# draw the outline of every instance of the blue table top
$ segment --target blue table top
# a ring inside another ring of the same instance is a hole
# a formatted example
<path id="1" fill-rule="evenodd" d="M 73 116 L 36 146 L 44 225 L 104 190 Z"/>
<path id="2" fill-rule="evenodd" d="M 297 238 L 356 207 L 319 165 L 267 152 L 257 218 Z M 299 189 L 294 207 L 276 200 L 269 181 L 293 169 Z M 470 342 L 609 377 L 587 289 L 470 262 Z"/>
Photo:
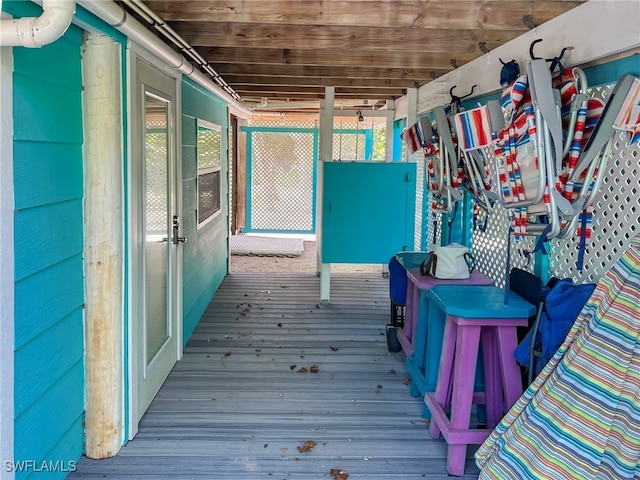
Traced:
<path id="1" fill-rule="evenodd" d="M 454 315 L 465 318 L 528 318 L 535 313 L 536 307 L 529 303 L 513 292 L 509 292 L 507 305 L 505 305 L 505 290 L 494 286 L 480 285 L 459 286 L 437 285 L 427 292 L 432 301 L 436 303 L 446 314 Z"/>

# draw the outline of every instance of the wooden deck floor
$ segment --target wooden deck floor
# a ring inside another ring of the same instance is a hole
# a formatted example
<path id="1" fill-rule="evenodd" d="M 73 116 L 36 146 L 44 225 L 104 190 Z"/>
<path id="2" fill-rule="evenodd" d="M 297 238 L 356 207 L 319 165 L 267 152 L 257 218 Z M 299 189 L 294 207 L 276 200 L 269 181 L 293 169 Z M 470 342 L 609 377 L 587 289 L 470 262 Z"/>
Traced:
<path id="1" fill-rule="evenodd" d="M 373 274 L 332 274 L 330 305 L 319 305 L 319 279 L 313 274 L 235 273 L 227 276 L 187 345 L 183 358 L 175 367 L 142 420 L 138 435 L 112 459 L 93 461 L 83 458 L 70 478 L 217 479 L 241 480 L 270 479 L 332 479 L 331 469 L 348 471 L 349 479 L 447 479 L 445 442 L 429 438 L 428 425 L 421 419 L 422 400 L 411 397 L 401 353 L 388 353 L 384 332 L 389 316 L 388 280 Z M 473 449 L 469 448 L 465 479 L 477 478 L 478 472 L 471 457 Z M 297 450 L 309 441 L 316 445 L 305 453 Z"/>

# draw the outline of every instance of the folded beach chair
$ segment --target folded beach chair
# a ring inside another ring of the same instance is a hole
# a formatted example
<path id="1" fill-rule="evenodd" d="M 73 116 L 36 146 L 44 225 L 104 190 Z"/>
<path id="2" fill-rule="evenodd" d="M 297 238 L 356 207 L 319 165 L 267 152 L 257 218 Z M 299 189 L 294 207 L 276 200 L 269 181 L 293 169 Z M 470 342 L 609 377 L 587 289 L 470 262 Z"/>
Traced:
<path id="1" fill-rule="evenodd" d="M 490 100 L 486 105 L 459 113 L 454 116 L 454 124 L 456 129 L 458 141 L 458 147 L 461 154 L 464 174 L 463 185 L 471 194 L 476 204 L 486 212 L 490 212 L 498 197 L 494 175 L 490 167 L 496 138 L 495 133 L 503 128 L 504 124 L 498 103 Z M 493 115 L 489 112 L 493 110 Z"/>
<path id="2" fill-rule="evenodd" d="M 506 209 L 513 212 L 515 236 L 535 235 L 539 237 L 538 246 L 552 238 L 568 238 L 575 235 L 580 246 L 578 264 L 580 270 L 585 246 L 590 236 L 590 222 L 593 204 L 597 197 L 610 158 L 613 138 L 613 124 L 630 89 L 630 80 L 623 77 L 605 103 L 599 99 L 589 98 L 586 76 L 579 68 L 563 69 L 559 58 L 545 59 L 535 58 L 531 49 L 531 60 L 527 66 L 527 71 L 504 90 L 501 103 L 506 126 L 498 133 L 496 153 L 496 166 L 501 195 L 499 199 Z M 547 67 L 548 61 L 552 63 L 552 70 Z"/>
<path id="3" fill-rule="evenodd" d="M 448 105 L 436 107 L 433 111 L 438 141 L 437 154 L 433 156 L 429 168 L 432 173 L 430 194 L 438 200 L 434 206 L 439 212 L 452 213 L 456 203 L 462 200 L 463 196 L 462 188 L 463 178 L 463 166 L 461 162 L 461 152 L 458 147 L 458 140 L 453 121 L 454 117 L 462 110 L 461 101 L 474 93 L 475 84 L 470 93 L 462 97 L 457 96 L 453 92 L 456 86 L 451 87 L 450 92 L 451 99 Z"/>
<path id="4" fill-rule="evenodd" d="M 562 344 L 538 376 L 476 452 L 475 459 L 480 471 L 479 480 L 559 479 L 566 480 L 591 479 L 634 480 L 640 478 L 640 310 L 637 300 L 640 296 L 640 237 L 635 237 L 620 260 L 599 281 Z"/>

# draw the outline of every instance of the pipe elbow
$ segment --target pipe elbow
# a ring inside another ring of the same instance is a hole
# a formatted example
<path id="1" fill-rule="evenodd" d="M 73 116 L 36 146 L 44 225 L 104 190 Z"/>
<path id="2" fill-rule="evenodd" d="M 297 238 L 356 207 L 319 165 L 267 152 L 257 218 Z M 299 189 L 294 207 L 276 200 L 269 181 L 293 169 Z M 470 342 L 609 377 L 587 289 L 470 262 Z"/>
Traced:
<path id="1" fill-rule="evenodd" d="M 75 11 L 76 0 L 43 0 L 43 12 L 41 16 L 8 20 L 2 20 L 12 25 L 4 31 L 8 32 L 3 35 L 1 45 L 12 46 L 21 46 L 29 48 L 37 48 L 52 43 L 63 35 L 70 25 Z"/>

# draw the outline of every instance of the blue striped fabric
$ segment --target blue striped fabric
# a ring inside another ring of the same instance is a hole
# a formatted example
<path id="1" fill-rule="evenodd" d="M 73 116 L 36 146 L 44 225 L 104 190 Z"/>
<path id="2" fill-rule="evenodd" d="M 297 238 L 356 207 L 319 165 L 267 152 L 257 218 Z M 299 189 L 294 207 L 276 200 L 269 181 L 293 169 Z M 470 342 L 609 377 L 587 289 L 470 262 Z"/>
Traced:
<path id="1" fill-rule="evenodd" d="M 476 462 L 481 470 L 480 479 L 508 480 L 539 479 L 575 480 L 608 479 L 613 480 L 640 479 L 640 437 L 640 237 L 636 237 L 625 254 L 598 284 L 592 296 L 584 307 L 560 349 L 475 454 Z"/>

